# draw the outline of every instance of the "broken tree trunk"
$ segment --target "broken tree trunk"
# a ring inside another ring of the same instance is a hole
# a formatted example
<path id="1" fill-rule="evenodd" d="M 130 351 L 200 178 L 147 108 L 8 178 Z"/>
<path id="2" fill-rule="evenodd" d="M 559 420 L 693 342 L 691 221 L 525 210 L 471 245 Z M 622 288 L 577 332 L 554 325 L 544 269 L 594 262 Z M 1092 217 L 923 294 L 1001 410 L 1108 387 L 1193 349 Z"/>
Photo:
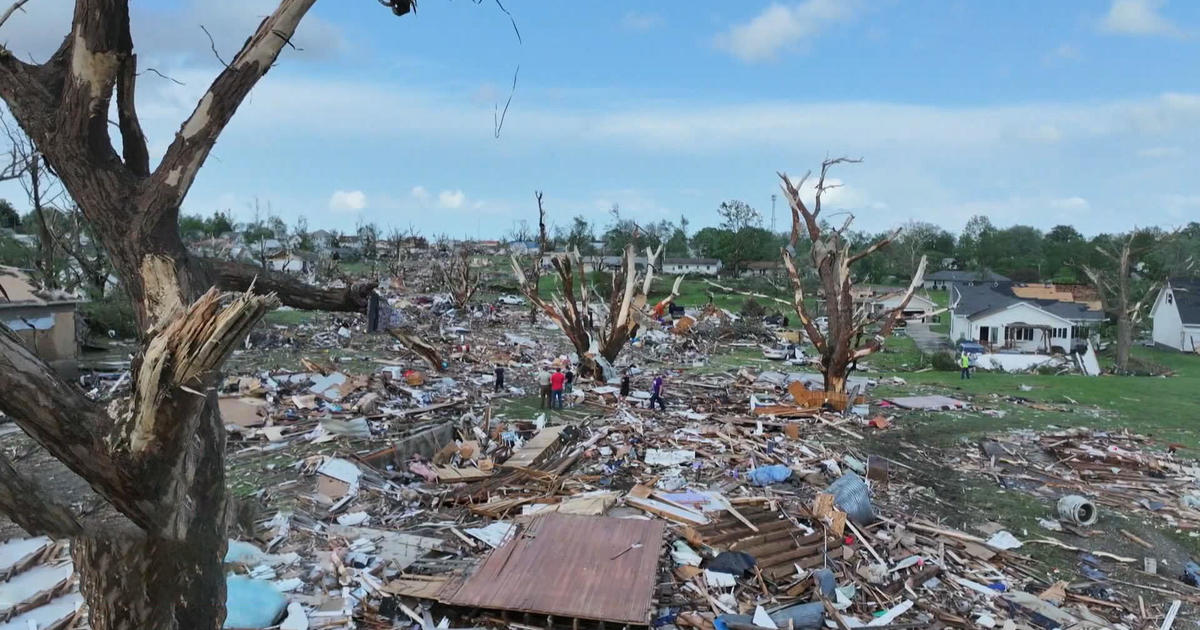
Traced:
<path id="1" fill-rule="evenodd" d="M 534 292 L 540 294 L 540 281 L 543 259 L 545 255 L 547 246 L 547 233 L 543 200 L 543 193 L 535 190 L 535 197 L 538 205 L 539 227 L 538 253 L 531 265 L 532 287 Z M 530 300 L 530 324 L 536 323 L 536 317 L 538 310 L 538 305 Z"/>
<path id="2" fill-rule="evenodd" d="M 1143 232 L 1135 228 L 1126 238 L 1120 248 L 1097 246 L 1097 250 L 1113 263 L 1112 269 L 1106 270 L 1091 266 L 1084 266 L 1083 270 L 1099 293 L 1104 311 L 1115 319 L 1117 325 L 1116 346 L 1116 371 L 1123 374 L 1127 373 L 1134 328 L 1144 314 L 1147 301 L 1158 292 L 1155 284 L 1147 288 L 1140 299 L 1135 299 L 1131 281 L 1136 258 L 1141 251 L 1134 243 Z"/>
<path id="3" fill-rule="evenodd" d="M 614 363 L 627 342 L 633 337 L 642 325 L 652 320 L 645 308 L 652 281 L 655 264 L 663 249 L 661 245 L 657 251 L 647 249 L 647 263 L 639 291 L 633 244 L 627 244 L 620 268 L 613 274 L 606 311 L 594 312 L 590 300 L 592 291 L 578 250 L 555 257 L 552 262 L 560 281 L 560 291 L 547 301 L 534 290 L 515 256 L 511 260 L 522 293 L 560 327 L 571 342 L 580 358 L 580 375 L 589 378 L 605 378 L 602 366 Z M 683 276 L 678 276 L 675 281 L 670 295 L 659 302 L 655 310 L 664 311 L 677 296 Z M 604 318 L 599 326 L 595 326 L 597 314 Z"/>
<path id="4" fill-rule="evenodd" d="M 889 245 L 898 233 L 899 229 L 854 254 L 846 234 L 853 219 L 851 214 L 840 228 L 827 227 L 819 224 L 823 193 L 834 186 L 826 184 L 826 176 L 831 166 L 845 162 L 859 162 L 843 158 L 824 160 L 816 189 L 813 209 L 809 209 L 799 195 L 807 175 L 795 186 L 786 174 L 780 173 L 781 187 L 792 212 L 792 230 L 789 245 L 782 250 L 782 257 L 793 287 L 793 306 L 809 339 L 820 356 L 826 391 L 832 393 L 845 393 L 848 375 L 858 360 L 880 350 L 922 281 L 927 261 L 923 256 L 897 307 L 873 314 L 864 307 L 856 307 L 853 300 L 851 267 L 860 260 Z M 828 324 L 823 332 L 810 314 L 804 290 L 803 276 L 797 268 L 794 258 L 795 247 L 802 233 L 811 241 L 810 262 L 818 277 Z"/>
<path id="5" fill-rule="evenodd" d="M 246 96 L 272 65 L 315 0 L 281 0 L 208 88 L 153 170 L 135 106 L 136 57 L 130 32 L 128 0 L 76 0 L 70 32 L 45 64 L 25 63 L 0 45 L 0 97 L 84 214 L 133 303 L 140 343 L 132 365 L 132 394 L 128 399 L 102 404 L 88 399 L 76 385 L 63 380 L 6 329 L 0 329 L 0 409 L 47 451 L 84 479 L 124 520 L 101 527 L 83 527 L 81 517 L 0 456 L 0 509 L 29 531 L 74 538 L 73 553 L 92 629 L 145 628 L 220 628 L 224 615 L 223 560 L 227 495 L 224 476 L 224 433 L 214 395 L 224 361 L 264 313 L 281 301 L 298 306 L 360 311 L 369 287 L 320 292 L 264 274 L 192 259 L 179 238 L 179 207 L 220 134 Z M 391 1 L 393 13 L 407 13 L 411 2 Z M 120 152 L 114 147 L 110 126 L 120 130 Z M 236 287 L 238 294 L 224 294 L 211 286 Z M 117 123 L 108 121 L 115 94 Z"/>

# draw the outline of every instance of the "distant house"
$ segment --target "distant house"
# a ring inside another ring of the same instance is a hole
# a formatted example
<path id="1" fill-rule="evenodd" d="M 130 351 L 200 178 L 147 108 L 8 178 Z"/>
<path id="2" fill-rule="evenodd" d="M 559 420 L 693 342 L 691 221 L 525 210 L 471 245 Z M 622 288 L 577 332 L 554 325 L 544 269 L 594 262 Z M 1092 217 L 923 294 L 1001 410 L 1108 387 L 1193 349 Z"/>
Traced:
<path id="1" fill-rule="evenodd" d="M 360 252 L 362 251 L 363 245 L 361 239 L 356 235 L 342 235 L 336 238 L 336 248 L 344 250 L 354 250 Z"/>
<path id="2" fill-rule="evenodd" d="M 665 258 L 660 265 L 660 272 L 664 274 L 677 275 L 686 274 L 716 276 L 723 266 L 719 259 L 707 258 Z M 644 265 L 646 260 L 643 258 L 640 262 Z"/>
<path id="3" fill-rule="evenodd" d="M 1170 278 L 1160 291 L 1150 313 L 1153 321 L 1152 337 L 1155 344 L 1187 352 L 1200 352 L 1200 278 Z"/>
<path id="4" fill-rule="evenodd" d="M 310 262 L 316 258 L 310 254 L 293 251 L 285 251 L 281 250 L 268 257 L 267 262 L 268 266 L 271 270 L 276 271 L 301 274 L 309 272 Z"/>
<path id="5" fill-rule="evenodd" d="M 331 232 L 324 230 L 317 230 L 309 233 L 309 240 L 313 249 L 318 252 L 327 252 L 336 246 L 336 240 Z"/>
<path id="6" fill-rule="evenodd" d="M 786 269 L 782 262 L 776 260 L 772 261 L 751 261 L 744 264 L 741 275 L 744 277 L 756 277 L 779 278 L 786 275 Z"/>
<path id="7" fill-rule="evenodd" d="M 1012 282 L 1009 278 L 988 270 L 980 272 L 975 271 L 943 270 L 926 275 L 923 281 L 923 287 L 927 290 L 946 290 L 951 284 L 967 284 L 985 282 Z"/>
<path id="8" fill-rule="evenodd" d="M 926 296 L 914 293 L 901 312 L 901 317 L 906 320 L 926 322 L 938 309 L 937 304 Z M 869 313 L 882 313 L 899 308 L 905 291 L 901 289 L 868 297 L 864 302 Z"/>
<path id="9" fill-rule="evenodd" d="M 535 241 L 513 241 L 507 244 L 508 253 L 516 255 L 529 255 L 539 251 L 539 244 Z"/>
<path id="10" fill-rule="evenodd" d="M 505 246 L 498 240 L 480 240 L 472 243 L 472 247 L 480 253 L 487 255 L 493 255 L 501 253 Z"/>
<path id="11" fill-rule="evenodd" d="M 1059 292 L 1060 299 L 1032 297 L 1022 297 L 1018 294 L 1029 286 L 1010 282 L 975 283 L 954 283 L 949 286 L 949 299 L 951 316 L 950 337 L 952 342 L 965 341 L 977 342 L 992 351 L 1003 350 L 1025 352 L 1071 351 L 1087 340 L 1091 329 L 1105 320 L 1105 315 L 1090 301 L 1072 301 L 1070 292 Z"/>
<path id="12" fill-rule="evenodd" d="M 76 331 L 76 298 L 61 292 L 40 291 L 24 271 L 13 267 L 0 266 L 0 322 L 16 333 L 28 350 L 60 371 L 70 372 L 74 370 L 78 356 L 78 345 Z"/>

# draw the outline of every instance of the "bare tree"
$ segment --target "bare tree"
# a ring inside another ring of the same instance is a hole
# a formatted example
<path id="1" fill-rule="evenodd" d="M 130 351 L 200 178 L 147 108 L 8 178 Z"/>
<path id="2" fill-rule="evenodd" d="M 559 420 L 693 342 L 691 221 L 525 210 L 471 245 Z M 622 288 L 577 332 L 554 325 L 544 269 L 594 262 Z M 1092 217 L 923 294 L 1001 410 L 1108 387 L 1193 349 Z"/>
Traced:
<path id="1" fill-rule="evenodd" d="M 471 265 L 473 253 L 470 247 L 465 243 L 445 261 L 439 263 L 435 266 L 442 287 L 448 291 L 456 307 L 462 309 L 466 307 L 478 289 L 480 279 L 478 273 L 473 271 Z"/>
<path id="2" fill-rule="evenodd" d="M 7 119 L 0 117 L 0 127 L 8 138 L 10 163 L 9 172 L 10 178 L 18 180 L 28 199 L 37 234 L 37 245 L 33 261 L 37 278 L 43 287 L 52 289 L 61 287 L 62 259 L 59 255 L 57 241 L 51 227 L 52 218 L 48 214 L 58 212 L 54 204 L 62 195 L 62 190 L 48 164 L 32 140 L 18 128 L 8 123 Z"/>
<path id="3" fill-rule="evenodd" d="M 141 339 L 132 364 L 132 396 L 106 405 L 93 401 L 26 349 L 10 331 L 0 329 L 0 410 L 95 490 L 120 516 L 118 523 L 78 513 L 6 458 L 0 456 L 0 511 L 31 533 L 68 536 L 92 628 L 220 628 L 224 616 L 225 582 L 221 561 L 226 545 L 225 437 L 215 395 L 222 363 L 264 313 L 280 301 L 298 308 L 362 310 L 374 285 L 358 284 L 342 289 L 319 290 L 290 278 L 229 262 L 193 258 L 185 248 L 178 230 L 180 206 L 223 129 L 254 86 L 272 66 L 315 0 L 281 0 L 212 82 L 153 169 L 135 105 L 136 58 L 130 27 L 128 0 L 76 0 L 69 34 L 44 64 L 27 63 L 0 46 L 0 98 L 89 221 L 132 302 Z M 411 1 L 392 0 L 393 12 L 407 13 Z M 119 129 L 120 149 L 114 147 L 110 127 Z M 115 100 L 116 122 L 109 123 L 110 104 Z"/>
<path id="4" fill-rule="evenodd" d="M 1107 246 L 1097 245 L 1095 249 L 1115 265 L 1110 270 L 1088 265 L 1083 266 L 1083 270 L 1099 293 L 1103 309 L 1116 320 L 1117 327 L 1116 346 L 1116 370 L 1121 373 L 1127 372 L 1134 327 L 1142 318 L 1150 297 L 1156 294 L 1154 286 L 1148 287 L 1139 299 L 1135 298 L 1135 292 L 1131 285 L 1131 279 L 1137 259 L 1148 247 L 1140 247 L 1136 242 L 1143 234 L 1143 230 L 1133 229 L 1117 249 L 1116 243 Z"/>
<path id="5" fill-rule="evenodd" d="M 543 261 L 547 247 L 547 239 L 546 215 L 543 203 L 543 193 L 535 190 L 535 196 L 538 208 L 539 236 L 537 253 L 531 264 L 532 290 L 535 294 L 540 294 L 540 280 Z M 538 307 L 536 303 L 531 300 L 530 307 L 530 323 L 535 323 Z"/>
<path id="6" fill-rule="evenodd" d="M 854 216 L 850 215 L 839 229 L 818 222 L 824 193 L 836 186 L 826 183 L 826 175 L 832 166 L 842 163 L 856 163 L 861 160 L 838 158 L 824 160 L 816 187 L 814 204 L 811 211 L 802 201 L 800 191 L 808 174 L 795 186 L 786 174 L 780 173 L 781 187 L 792 211 L 792 229 L 789 244 L 781 253 L 793 286 L 793 305 L 807 334 L 820 356 L 826 392 L 844 394 L 848 375 L 856 361 L 880 350 L 923 278 L 927 260 L 923 255 L 898 307 L 877 313 L 855 308 L 852 296 L 854 281 L 850 268 L 857 262 L 888 245 L 900 233 L 898 229 L 856 253 L 852 253 L 848 232 Z M 795 264 L 794 253 L 802 233 L 811 241 L 810 256 L 812 267 L 816 270 L 823 293 L 824 311 L 828 320 L 826 330 L 822 331 L 810 313 L 805 300 L 802 277 Z"/>
<path id="7" fill-rule="evenodd" d="M 639 291 L 633 244 L 626 244 L 620 268 L 613 274 L 606 307 L 598 307 L 603 320 L 599 327 L 595 326 L 596 313 L 591 303 L 592 290 L 578 250 L 555 256 L 552 262 L 560 280 L 561 292 L 547 301 L 534 290 L 515 256 L 512 260 L 513 269 L 523 294 L 558 325 L 571 342 L 580 358 L 580 376 L 597 378 L 603 377 L 603 364 L 612 365 L 627 342 L 647 319 L 646 306 L 653 277 L 655 262 L 662 251 L 662 245 L 656 251 L 647 249 L 647 260 Z M 683 276 L 675 278 L 671 293 L 653 308 L 651 312 L 664 312 L 677 296 Z"/>

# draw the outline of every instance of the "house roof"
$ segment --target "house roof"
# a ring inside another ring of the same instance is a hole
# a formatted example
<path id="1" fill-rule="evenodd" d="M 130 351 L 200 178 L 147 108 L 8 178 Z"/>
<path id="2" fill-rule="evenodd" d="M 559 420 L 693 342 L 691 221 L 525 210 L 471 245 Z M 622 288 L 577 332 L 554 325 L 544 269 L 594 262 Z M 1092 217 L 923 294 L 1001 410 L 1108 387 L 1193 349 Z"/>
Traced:
<path id="1" fill-rule="evenodd" d="M 709 258 L 665 258 L 662 264 L 677 265 L 715 265 L 720 263 L 719 259 Z"/>
<path id="2" fill-rule="evenodd" d="M 0 266 L 0 309 L 17 307 L 46 306 L 79 302 L 75 297 L 66 292 L 53 290 L 48 291 L 38 288 L 26 272 L 16 267 Z"/>
<path id="3" fill-rule="evenodd" d="M 1193 326 L 1200 325 L 1200 278 L 1170 278 L 1168 281 L 1171 288 L 1178 311 L 1183 324 Z"/>
<path id="4" fill-rule="evenodd" d="M 1012 282 L 995 282 L 975 285 L 954 284 L 954 293 L 950 299 L 955 314 L 973 318 L 993 313 L 1017 303 L 1029 304 L 1058 317 L 1073 321 L 1103 321 L 1104 315 L 1101 311 L 1090 309 L 1086 303 L 1056 300 L 1052 299 L 1022 298 L 1014 293 Z"/>
<path id="5" fill-rule="evenodd" d="M 988 270 L 980 272 L 976 271 L 946 270 L 941 270 L 925 276 L 926 280 L 950 282 L 1011 282 L 1009 278 Z"/>

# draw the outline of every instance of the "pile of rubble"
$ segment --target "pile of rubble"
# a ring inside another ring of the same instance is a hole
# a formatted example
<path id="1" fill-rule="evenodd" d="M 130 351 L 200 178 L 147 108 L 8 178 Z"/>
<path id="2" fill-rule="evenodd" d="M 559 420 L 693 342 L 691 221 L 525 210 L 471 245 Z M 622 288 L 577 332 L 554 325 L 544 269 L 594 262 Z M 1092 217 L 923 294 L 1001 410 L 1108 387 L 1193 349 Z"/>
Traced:
<path id="1" fill-rule="evenodd" d="M 294 371 L 259 370 L 227 379 L 219 402 L 230 436 L 230 482 L 247 505 L 227 554 L 229 627 L 279 629 L 508 626 L 517 629 L 616 625 L 713 630 L 764 628 L 1137 627 L 1179 611 L 1160 600 L 1200 601 L 1191 587 L 1159 588 L 1153 600 L 1110 580 L 1062 581 L 1029 551 L 1038 543 L 997 527 L 979 537 L 912 512 L 912 497 L 929 491 L 915 483 L 911 465 L 867 451 L 870 435 L 893 425 L 892 410 L 963 408 L 961 401 L 924 397 L 872 399 L 873 379 L 854 378 L 848 396 L 827 396 L 812 372 L 698 371 L 668 378 L 669 412 L 646 409 L 648 376 L 703 364 L 716 341 L 645 333 L 628 348 L 620 367 L 637 381 L 627 397 L 615 383 L 576 383 L 563 410 L 529 411 L 533 372 L 547 361 L 567 359 L 555 331 L 524 323 L 527 311 L 489 309 L 457 314 L 443 308 L 441 317 L 416 318 L 419 333 L 450 348 L 442 373 L 396 346 L 365 375 L 314 359 L 303 359 Z M 1143 507 L 1183 525 L 1192 523 L 1193 468 L 1134 450 L 1135 436 L 1067 434 L 1020 437 L 1037 442 L 1057 461 L 1043 465 L 996 441 L 974 463 L 988 475 L 1037 478 L 1044 484 L 1065 484 L 1104 505 L 1147 492 L 1173 493 L 1179 505 Z M 29 610 L 29 603 L 0 601 L 0 625 Z M 494 386 L 497 364 L 510 372 L 505 388 Z M 56 585 L 54 599 L 73 596 L 69 586 Z M 1094 554 L 1097 568 L 1113 554 Z M 62 552 L 41 551 L 41 562 Z"/>

